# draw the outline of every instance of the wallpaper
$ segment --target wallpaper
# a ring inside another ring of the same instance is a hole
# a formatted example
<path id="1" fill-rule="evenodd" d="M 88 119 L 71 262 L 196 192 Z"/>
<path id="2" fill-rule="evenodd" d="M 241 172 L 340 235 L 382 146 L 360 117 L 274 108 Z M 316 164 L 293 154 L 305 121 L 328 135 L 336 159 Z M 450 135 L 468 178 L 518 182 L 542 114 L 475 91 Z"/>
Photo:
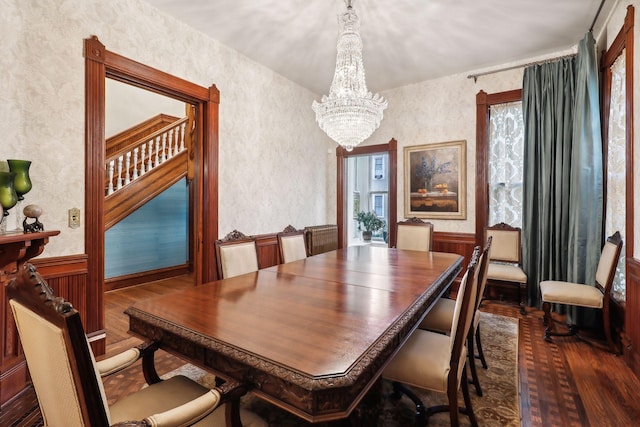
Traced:
<path id="1" fill-rule="evenodd" d="M 24 202 L 40 204 L 45 211 L 41 219 L 47 229 L 60 229 L 61 235 L 51 239 L 44 256 L 84 253 L 84 228 L 67 228 L 67 210 L 77 206 L 84 213 L 84 76 L 83 39 L 95 34 L 109 50 L 206 87 L 216 84 L 221 94 L 220 116 L 219 225 L 220 237 L 235 228 L 249 234 L 274 232 L 290 224 L 300 228 L 311 224 L 336 223 L 336 177 L 335 146 L 317 126 L 310 104 L 321 96 L 305 89 L 139 0 L 42 0 L 38 1 L 0 0 L 0 69 L 4 75 L 0 82 L 0 131 L 4 138 L 0 146 L 0 159 L 21 158 L 32 160 L 31 174 L 34 186 Z M 475 96 L 481 90 L 491 93 L 521 88 L 522 68 L 479 77 L 476 82 L 462 73 L 381 92 L 389 104 L 381 126 L 365 144 L 382 144 L 395 137 L 398 142 L 398 219 L 404 218 L 403 148 L 407 146 L 457 140 L 467 140 L 467 215 L 465 220 L 432 220 L 437 231 L 473 233 L 475 228 Z M 605 32 L 606 44 L 611 43 L 628 4 L 639 4 L 634 0 L 619 3 Z M 640 228 L 640 196 L 635 195 L 636 229 Z M 636 233 L 635 253 L 640 253 L 640 233 Z M 640 66 L 635 66 L 635 82 L 640 82 Z M 640 150 L 634 150 L 637 164 Z M 640 178 L 636 176 L 636 187 L 640 188 Z"/>
<path id="2" fill-rule="evenodd" d="M 84 204 L 84 76 L 83 39 L 95 34 L 109 50 L 206 87 L 216 84 L 221 93 L 220 118 L 220 189 L 219 230 L 221 236 L 235 228 L 249 235 L 278 231 L 290 224 L 299 227 L 327 223 L 327 151 L 333 145 L 315 123 L 311 105 L 316 96 L 307 90 L 138 0 L 44 0 L 38 1 L 0 0 L 3 13 L 0 19 L 0 65 L 3 75 L 0 81 L 0 131 L 4 137 L 0 147 L 0 159 L 13 158 L 32 160 L 31 173 L 34 188 L 25 197 L 25 204 L 38 203 L 44 210 L 41 220 L 46 229 L 61 229 L 61 235 L 51 239 L 45 250 L 44 257 L 84 253 L 84 228 L 70 229 L 67 225 L 67 210 L 73 207 L 80 208 L 83 222 Z"/>
<path id="3" fill-rule="evenodd" d="M 404 147 L 450 141 L 466 140 L 467 154 L 466 219 L 462 220 L 429 219 L 434 225 L 434 230 L 450 232 L 475 233 L 475 138 L 476 94 L 481 90 L 492 93 L 516 89 L 522 87 L 522 70 L 518 69 L 481 77 L 475 82 L 464 75 L 459 74 L 406 86 L 381 93 L 388 101 L 388 106 L 381 126 L 366 144 L 383 144 L 394 138 L 398 141 L 398 163 L 397 216 L 399 221 L 406 217 L 404 210 Z"/>

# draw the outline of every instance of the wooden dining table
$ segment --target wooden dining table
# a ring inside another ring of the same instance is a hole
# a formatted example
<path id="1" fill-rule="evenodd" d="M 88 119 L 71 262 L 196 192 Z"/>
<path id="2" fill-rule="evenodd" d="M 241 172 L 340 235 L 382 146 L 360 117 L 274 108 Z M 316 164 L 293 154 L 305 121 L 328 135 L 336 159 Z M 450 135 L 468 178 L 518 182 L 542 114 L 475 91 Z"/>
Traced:
<path id="1" fill-rule="evenodd" d="M 130 332 L 138 337 L 157 341 L 161 348 L 225 379 L 233 379 L 248 384 L 252 393 L 310 422 L 323 422 L 346 418 L 379 379 L 384 368 L 437 300 L 460 272 L 463 257 L 457 254 L 409 251 L 373 246 L 357 246 L 340 249 L 235 277 L 209 283 L 136 303 L 125 311 L 130 317 Z"/>

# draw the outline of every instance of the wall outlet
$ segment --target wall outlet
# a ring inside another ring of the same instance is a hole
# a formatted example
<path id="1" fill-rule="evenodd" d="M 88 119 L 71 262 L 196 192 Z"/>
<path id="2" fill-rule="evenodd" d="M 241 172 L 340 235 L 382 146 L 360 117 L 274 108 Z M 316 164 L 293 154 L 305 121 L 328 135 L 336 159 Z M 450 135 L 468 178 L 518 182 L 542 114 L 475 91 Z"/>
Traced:
<path id="1" fill-rule="evenodd" d="M 76 208 L 72 208 L 68 210 L 68 227 L 74 229 L 80 227 L 80 209 Z"/>

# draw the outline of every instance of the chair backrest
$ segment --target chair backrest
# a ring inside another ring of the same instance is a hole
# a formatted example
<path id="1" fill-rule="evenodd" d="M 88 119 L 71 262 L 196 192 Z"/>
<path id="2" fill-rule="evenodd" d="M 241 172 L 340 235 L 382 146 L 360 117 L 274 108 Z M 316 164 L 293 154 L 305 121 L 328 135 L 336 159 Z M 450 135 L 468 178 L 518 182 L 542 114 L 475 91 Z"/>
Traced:
<path id="1" fill-rule="evenodd" d="M 284 231 L 277 234 L 280 258 L 283 263 L 287 263 L 306 258 L 307 256 L 307 250 L 304 230 L 297 230 L 289 225 Z"/>
<path id="2" fill-rule="evenodd" d="M 432 247 L 433 225 L 432 223 L 423 221 L 416 217 L 397 223 L 396 248 L 399 249 L 421 251 L 431 251 Z"/>
<path id="3" fill-rule="evenodd" d="M 492 242 L 493 248 L 491 252 L 490 260 L 494 261 L 507 262 L 521 264 L 521 229 L 517 227 L 513 227 L 504 223 L 500 223 L 489 227 L 485 227 L 485 240 L 492 236 Z"/>
<path id="4" fill-rule="evenodd" d="M 463 350 L 473 319 L 473 315 L 476 308 L 475 302 L 477 293 L 478 275 L 479 274 L 478 263 L 480 255 L 480 246 L 475 246 L 471 259 L 461 282 L 456 299 L 452 321 L 451 330 L 451 342 L 452 350 L 450 375 L 454 374 L 459 378 L 460 370 L 464 364 L 463 357 Z"/>
<path id="5" fill-rule="evenodd" d="M 218 278 L 229 278 L 251 272 L 257 271 L 259 267 L 258 264 L 257 249 L 255 239 L 247 236 L 236 230 L 234 230 L 224 238 L 216 241 L 215 244 L 217 263 Z"/>
<path id="6" fill-rule="evenodd" d="M 608 237 L 603 247 L 596 272 L 596 285 L 604 294 L 608 296 L 613 284 L 616 269 L 620 256 L 623 243 L 620 233 L 617 230 L 612 236 Z"/>
<path id="7" fill-rule="evenodd" d="M 21 341 L 30 374 L 38 400 L 44 423 L 50 426 L 109 426 L 110 423 L 103 386 L 96 367 L 95 361 L 84 332 L 78 311 L 63 299 L 54 295 L 52 290 L 32 265 L 25 263 L 15 278 L 6 288 L 10 304 Z"/>
<path id="8" fill-rule="evenodd" d="M 478 268 L 478 281 L 476 303 L 476 310 L 478 309 L 482 300 L 486 286 L 487 280 L 487 275 L 489 263 L 491 255 L 492 240 L 492 236 L 488 236 L 487 240 L 481 256 Z"/>

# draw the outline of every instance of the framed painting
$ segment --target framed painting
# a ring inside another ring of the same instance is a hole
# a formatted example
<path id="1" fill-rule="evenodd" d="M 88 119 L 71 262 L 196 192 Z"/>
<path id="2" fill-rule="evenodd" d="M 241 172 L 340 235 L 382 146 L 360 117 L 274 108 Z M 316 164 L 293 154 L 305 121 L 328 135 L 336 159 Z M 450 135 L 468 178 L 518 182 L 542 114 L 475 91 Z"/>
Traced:
<path id="1" fill-rule="evenodd" d="M 466 219 L 466 140 L 455 141 L 404 147 L 404 179 L 405 217 L 413 217 L 443 219 Z"/>

